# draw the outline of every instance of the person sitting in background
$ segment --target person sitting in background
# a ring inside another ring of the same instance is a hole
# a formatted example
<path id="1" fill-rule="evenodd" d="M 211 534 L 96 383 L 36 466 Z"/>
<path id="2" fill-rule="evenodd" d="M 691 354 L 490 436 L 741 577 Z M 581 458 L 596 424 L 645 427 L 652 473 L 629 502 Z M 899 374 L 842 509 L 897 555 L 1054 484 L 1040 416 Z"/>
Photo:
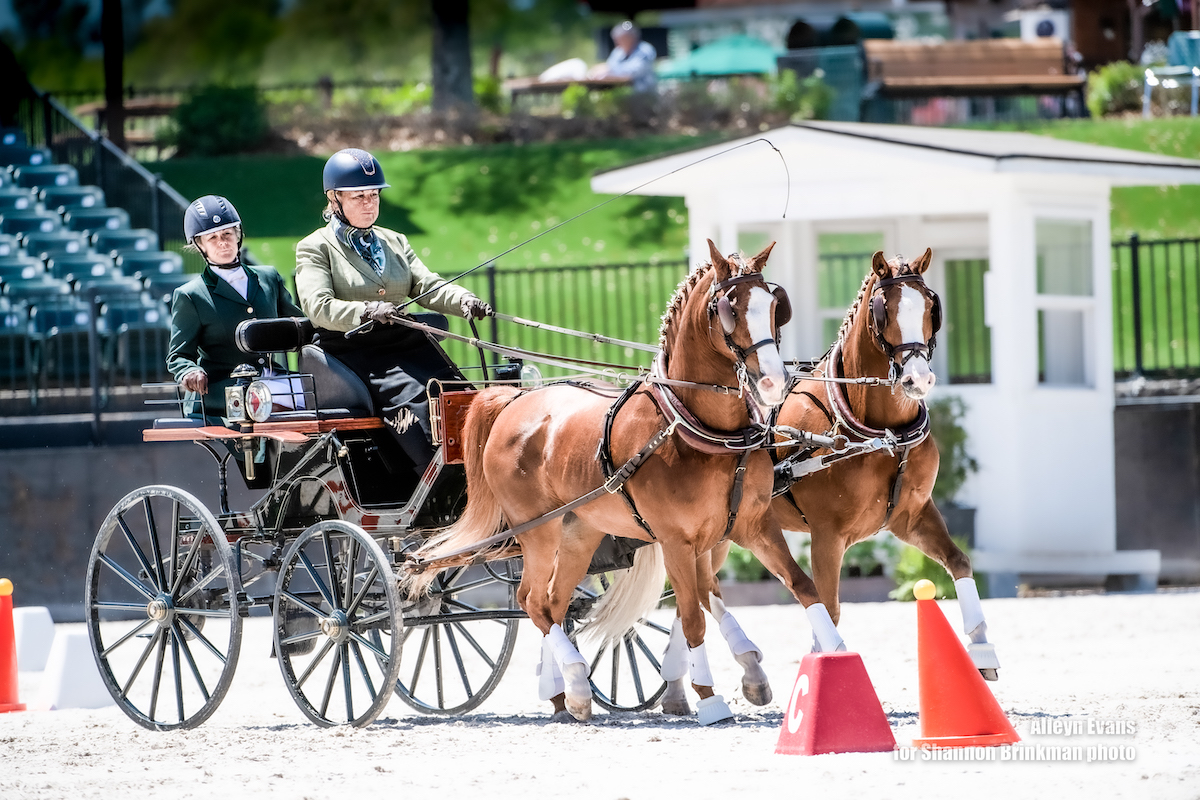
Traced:
<path id="1" fill-rule="evenodd" d="M 171 309 L 171 331 L 166 367 L 186 391 L 184 413 L 190 416 L 221 417 L 225 412 L 224 388 L 235 383 L 229 374 L 241 363 L 251 362 L 265 377 L 279 371 L 264 357 L 255 358 L 238 350 L 234 339 L 238 323 L 248 319 L 304 316 L 285 287 L 282 277 L 273 268 L 244 265 L 240 257 L 243 235 L 240 217 L 232 204 L 223 197 L 208 194 L 192 203 L 184 214 L 184 231 L 188 246 L 201 254 L 207 264 L 203 272 L 174 291 Z M 284 406 L 297 406 L 296 399 L 290 404 L 281 393 Z"/>
<path id="2" fill-rule="evenodd" d="M 615 26 L 612 30 L 611 35 L 615 46 L 605 64 L 597 65 L 589 71 L 588 77 L 627 77 L 631 79 L 634 92 L 643 92 L 652 91 L 657 83 L 653 65 L 658 54 L 653 46 L 642 40 L 639 28 L 632 22 L 627 20 Z"/>

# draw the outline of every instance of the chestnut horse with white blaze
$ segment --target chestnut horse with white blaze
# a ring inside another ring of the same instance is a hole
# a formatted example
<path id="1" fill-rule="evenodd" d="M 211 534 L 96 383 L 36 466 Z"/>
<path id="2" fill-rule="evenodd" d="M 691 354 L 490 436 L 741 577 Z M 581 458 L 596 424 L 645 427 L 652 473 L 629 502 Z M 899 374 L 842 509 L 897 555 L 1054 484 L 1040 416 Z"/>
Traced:
<path id="1" fill-rule="evenodd" d="M 841 434 L 856 442 L 892 434 L 897 442 L 891 453 L 885 450 L 844 459 L 827 468 L 802 475 L 771 503 L 777 520 L 784 529 L 811 532 L 811 569 L 820 596 L 836 624 L 840 614 L 838 591 L 843 554 L 852 545 L 885 529 L 943 565 L 953 578 L 973 661 L 987 679 L 996 680 L 998 664 L 993 647 L 986 639 L 986 625 L 968 556 L 953 542 L 931 496 L 940 458 L 929 430 L 928 414 L 923 402 L 936 381 L 929 362 L 941 321 L 940 299 L 923 281 L 933 255 L 929 250 L 911 263 L 900 256 L 888 262 L 880 251 L 874 254 L 871 268 L 843 322 L 836 341 L 813 374 L 835 378 L 898 377 L 899 393 L 894 386 L 844 384 L 801 379 L 791 390 L 780 411 L 777 424 L 811 432 Z M 823 455 L 829 451 L 795 454 L 800 458 Z M 786 460 L 776 472 L 787 473 Z M 780 450 L 781 458 L 796 451 Z M 719 565 L 724 553 L 714 554 Z"/>
<path id="2" fill-rule="evenodd" d="M 662 572 L 645 566 L 664 563 L 677 599 L 682 647 L 667 651 L 662 670 L 678 679 L 689 672 L 703 723 L 728 718 L 732 713 L 716 693 L 704 648 L 706 590 L 712 579 L 709 551 L 726 537 L 753 552 L 805 607 L 822 649 L 835 650 L 843 644 L 809 577 L 795 564 L 771 509 L 772 462 L 766 449 L 767 429 L 761 422 L 785 399 L 787 375 L 777 347 L 779 318 L 791 313 L 781 289 L 772 291 L 761 275 L 772 246 L 750 259 L 723 258 L 710 241 L 711 265 L 701 265 L 682 281 L 663 318 L 660 352 L 649 380 L 635 385 L 617 402 L 579 385 L 554 384 L 530 391 L 497 386 L 478 393 L 466 417 L 463 435 L 469 501 L 461 519 L 414 554 L 427 569 L 408 578 L 410 594 L 430 584 L 441 560 L 524 523 L 546 518 L 516 536 L 524 564 L 517 602 L 543 634 L 540 696 L 553 702 L 556 715 L 587 719 L 592 714 L 588 664 L 561 628 L 574 590 L 586 574 L 593 554 L 606 533 L 657 544 L 639 549 L 634 567 L 605 597 L 607 624 L 620 635 L 642 616 L 662 592 Z M 561 516 L 545 516 L 605 484 L 611 473 L 598 455 L 598 443 L 610 442 L 611 465 L 626 465 L 658 441 L 624 484 Z"/>

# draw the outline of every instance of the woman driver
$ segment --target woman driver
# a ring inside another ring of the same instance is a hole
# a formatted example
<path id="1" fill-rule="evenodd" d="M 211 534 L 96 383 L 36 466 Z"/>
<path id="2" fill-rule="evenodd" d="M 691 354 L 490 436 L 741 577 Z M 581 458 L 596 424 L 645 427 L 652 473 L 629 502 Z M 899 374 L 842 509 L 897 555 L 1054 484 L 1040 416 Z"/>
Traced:
<path id="1" fill-rule="evenodd" d="M 463 287 L 445 283 L 422 263 L 403 234 L 377 226 L 381 190 L 388 187 L 380 164 L 371 154 L 359 149 L 346 149 L 332 155 L 323 169 L 323 186 L 327 201 L 324 217 L 327 224 L 302 240 L 297 247 L 296 287 L 302 309 L 318 328 L 342 333 L 370 320 L 388 326 L 400 316 L 396 304 L 415 296 L 423 307 L 444 314 L 480 318 L 491 315 L 491 307 Z M 359 337 L 343 343 L 340 334 L 322 337 L 323 345 L 366 382 L 376 406 L 419 473 L 433 458 L 425 384 L 431 377 L 458 378 L 457 373 L 421 333 L 409 330 Z"/>

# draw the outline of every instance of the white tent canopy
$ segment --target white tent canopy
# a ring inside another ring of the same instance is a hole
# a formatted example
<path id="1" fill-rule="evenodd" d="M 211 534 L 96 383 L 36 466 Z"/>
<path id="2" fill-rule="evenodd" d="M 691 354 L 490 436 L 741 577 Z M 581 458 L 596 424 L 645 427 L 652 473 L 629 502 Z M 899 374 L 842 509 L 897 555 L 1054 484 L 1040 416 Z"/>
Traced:
<path id="1" fill-rule="evenodd" d="M 705 257 L 709 237 L 725 252 L 755 249 L 769 240 L 779 241 L 767 270 L 789 290 L 796 316 L 784 334 L 785 356 L 811 357 L 824 351 L 848 303 L 844 286 L 856 289 L 866 268 L 828 243 L 848 234 L 887 252 L 914 256 L 931 246 L 936 256 L 928 281 L 943 296 L 951 324 L 976 336 L 968 354 L 964 334 L 945 331 L 935 360 L 940 392 L 959 395 L 968 406 L 969 448 L 981 466 L 960 497 L 976 509 L 976 567 L 993 575 L 993 593 L 1013 592 L 1018 575 L 1035 573 L 1136 574 L 1147 585 L 1159 571 L 1158 551 L 1116 551 L 1113 431 L 1112 304 L 1109 199 L 1112 186 L 1200 184 L 1200 162 L 1019 133 L 812 121 L 599 173 L 591 181 L 596 193 L 684 196 L 689 212 L 689 248 L 694 260 Z"/>

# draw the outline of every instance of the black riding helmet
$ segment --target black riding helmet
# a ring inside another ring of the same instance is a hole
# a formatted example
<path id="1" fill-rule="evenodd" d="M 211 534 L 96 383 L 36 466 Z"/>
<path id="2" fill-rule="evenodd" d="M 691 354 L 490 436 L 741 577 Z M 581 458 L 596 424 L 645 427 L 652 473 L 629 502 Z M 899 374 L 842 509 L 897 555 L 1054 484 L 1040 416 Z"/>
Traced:
<path id="1" fill-rule="evenodd" d="M 211 233 L 237 226 L 241 227 L 240 217 L 232 204 L 224 197 L 213 195 L 206 195 L 196 200 L 188 206 L 184 216 L 184 230 L 187 243 L 195 246 L 195 238 L 199 235 Z M 239 233 L 238 250 L 239 254 L 231 264 L 213 265 L 227 268 L 240 265 L 240 254 L 243 236 Z M 207 263 L 207 255 L 201 250 Z"/>
<path id="2" fill-rule="evenodd" d="M 357 191 L 389 188 L 390 184 L 386 183 L 381 165 L 376 158 L 366 151 L 358 148 L 342 149 L 329 158 L 323 170 L 323 191 Z M 340 199 L 335 194 L 334 199 L 339 218 L 345 221 Z"/>

